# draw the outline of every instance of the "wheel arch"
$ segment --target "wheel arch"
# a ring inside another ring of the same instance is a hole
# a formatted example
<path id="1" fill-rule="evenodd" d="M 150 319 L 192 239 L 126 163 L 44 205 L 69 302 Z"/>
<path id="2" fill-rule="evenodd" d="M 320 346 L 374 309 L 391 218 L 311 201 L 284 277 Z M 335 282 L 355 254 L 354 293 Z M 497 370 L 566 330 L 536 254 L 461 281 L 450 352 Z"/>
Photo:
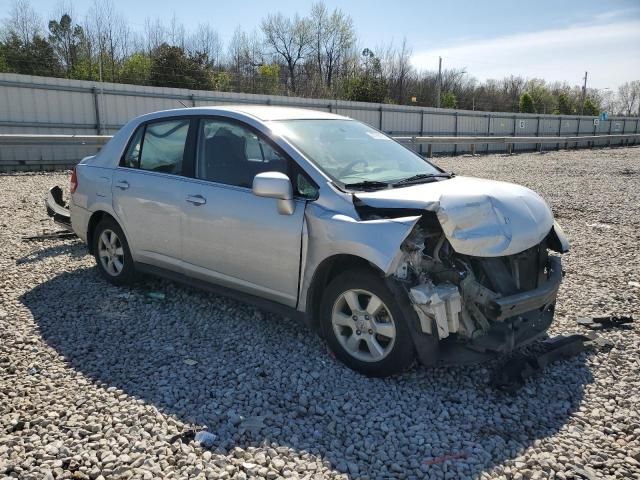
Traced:
<path id="1" fill-rule="evenodd" d="M 122 228 L 122 226 L 114 216 L 107 212 L 103 210 L 98 210 L 93 212 L 89 220 L 87 227 L 87 246 L 90 254 L 94 254 L 94 233 L 97 226 L 103 219 L 108 218 L 112 220 Z"/>
<path id="2" fill-rule="evenodd" d="M 307 319 L 310 327 L 316 332 L 320 333 L 319 323 L 320 317 L 320 306 L 323 293 L 327 285 L 337 276 L 343 272 L 355 268 L 365 268 L 375 275 L 384 276 L 384 272 L 378 267 L 362 257 L 350 254 L 337 254 L 324 259 L 315 270 L 309 289 L 307 291 L 306 303 Z"/>

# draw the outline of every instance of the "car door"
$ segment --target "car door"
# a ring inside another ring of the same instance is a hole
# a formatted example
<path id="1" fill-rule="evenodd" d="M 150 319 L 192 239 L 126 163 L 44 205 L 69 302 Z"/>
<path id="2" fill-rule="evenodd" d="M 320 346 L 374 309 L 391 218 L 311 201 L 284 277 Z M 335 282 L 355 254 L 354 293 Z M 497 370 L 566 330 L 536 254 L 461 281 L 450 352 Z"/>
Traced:
<path id="1" fill-rule="evenodd" d="M 188 182 L 184 207 L 183 257 L 185 273 L 200 278 L 291 306 L 296 306 L 305 200 L 300 198 L 296 199 L 294 212 L 290 215 L 278 213 L 276 199 L 255 196 L 252 191 L 253 178 L 257 173 L 269 171 L 289 172 L 290 160 L 252 129 L 234 120 L 216 117 L 201 119 L 198 126 L 195 177 Z"/>
<path id="2" fill-rule="evenodd" d="M 119 167 L 114 172 L 112 186 L 112 199 L 114 210 L 122 225 L 136 261 L 181 272 L 182 211 L 185 186 L 182 167 L 190 162 L 184 162 L 188 154 L 187 141 L 191 124 L 190 118 L 170 118 L 144 124 L 139 127 L 132 137 Z"/>

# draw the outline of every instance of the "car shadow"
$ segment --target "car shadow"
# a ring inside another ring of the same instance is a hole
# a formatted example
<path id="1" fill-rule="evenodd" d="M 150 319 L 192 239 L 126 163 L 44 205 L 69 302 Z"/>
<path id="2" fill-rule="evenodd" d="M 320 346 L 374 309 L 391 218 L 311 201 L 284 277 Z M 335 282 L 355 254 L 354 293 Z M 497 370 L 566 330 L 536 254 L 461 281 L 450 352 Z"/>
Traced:
<path id="1" fill-rule="evenodd" d="M 16 260 L 16 265 L 35 263 L 44 259 L 61 255 L 70 255 L 75 258 L 79 258 L 87 255 L 87 249 L 85 244 L 79 241 L 79 239 L 74 239 L 71 243 L 57 244 L 53 246 L 45 246 L 26 255 Z"/>
<path id="2" fill-rule="evenodd" d="M 273 443 L 329 460 L 336 469 L 372 476 L 397 476 L 403 469 L 420 469 L 425 475 L 453 473 L 455 478 L 475 476 L 514 457 L 537 440 L 556 434 L 581 403 L 585 385 L 593 381 L 584 353 L 558 364 L 530 381 L 517 394 L 507 395 L 487 387 L 489 365 L 427 369 L 421 368 L 390 379 L 372 379 L 361 376 L 338 363 L 327 352 L 323 342 L 294 320 L 266 313 L 244 304 L 165 281 L 150 279 L 131 289 L 113 287 L 105 282 L 94 269 L 80 269 L 53 277 L 24 294 L 20 301 L 30 310 L 45 341 L 65 358 L 69 366 L 103 386 L 117 388 L 187 422 L 205 426 L 217 436 L 217 448 L 258 446 Z M 149 298 L 149 291 L 164 293 L 165 299 Z M 101 292 L 87 299 L 84 291 Z"/>

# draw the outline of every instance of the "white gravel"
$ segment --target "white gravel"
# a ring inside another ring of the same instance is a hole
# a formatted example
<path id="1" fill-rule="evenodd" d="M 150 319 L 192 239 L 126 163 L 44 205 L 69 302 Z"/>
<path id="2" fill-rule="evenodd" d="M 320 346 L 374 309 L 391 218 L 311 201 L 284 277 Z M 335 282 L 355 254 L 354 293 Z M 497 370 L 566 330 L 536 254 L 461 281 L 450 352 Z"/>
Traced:
<path id="1" fill-rule="evenodd" d="M 0 478 L 42 479 L 61 478 L 308 478 L 640 478 L 640 343 L 638 327 L 602 333 L 616 344 L 612 350 L 586 353 L 559 363 L 532 379 L 514 396 L 499 393 L 486 386 L 492 364 L 415 371 L 389 380 L 367 379 L 347 369 L 330 357 L 322 342 L 295 321 L 256 310 L 252 307 L 164 281 L 148 279 L 132 290 L 112 287 L 100 279 L 84 246 L 77 239 L 22 243 L 20 236 L 38 233 L 46 225 L 42 199 L 49 186 L 68 183 L 68 174 L 0 175 L 0 336 Z M 639 314 L 640 277 L 640 148 L 436 159 L 437 163 L 455 172 L 522 183 L 541 193 L 549 202 L 572 242 L 572 252 L 563 258 L 567 274 L 561 292 L 552 334 L 587 332 L 575 324 L 576 317 L 607 314 Z M 211 450 L 187 439 L 168 443 L 173 435 L 205 425 L 217 437 Z M 148 290 L 165 293 L 165 300 L 147 298 Z"/>

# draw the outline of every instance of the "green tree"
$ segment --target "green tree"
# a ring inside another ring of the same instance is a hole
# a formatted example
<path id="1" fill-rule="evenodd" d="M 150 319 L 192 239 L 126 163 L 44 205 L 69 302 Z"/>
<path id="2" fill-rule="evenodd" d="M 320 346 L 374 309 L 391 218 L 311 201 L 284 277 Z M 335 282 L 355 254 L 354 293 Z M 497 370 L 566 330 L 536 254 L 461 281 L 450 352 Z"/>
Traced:
<path id="1" fill-rule="evenodd" d="M 79 56 L 79 47 L 84 38 L 84 32 L 81 26 L 72 24 L 72 18 L 67 14 L 62 14 L 60 21 L 52 20 L 48 23 L 49 33 L 49 42 L 59 58 L 66 72 L 67 77 L 71 78 Z"/>
<path id="2" fill-rule="evenodd" d="M 76 61 L 73 68 L 72 77 L 73 79 L 86 80 L 94 80 L 99 78 L 99 66 L 97 61 L 90 58 L 85 57 Z"/>
<path id="3" fill-rule="evenodd" d="M 360 75 L 349 78 L 346 82 L 344 88 L 344 100 L 381 103 L 387 98 L 388 90 L 387 82 L 383 79 L 365 75 Z"/>
<path id="4" fill-rule="evenodd" d="M 4 53 L 3 54 L 6 71 L 15 73 L 31 75 L 58 77 L 62 75 L 62 67 L 51 45 L 42 37 L 36 34 L 29 43 L 25 43 L 14 33 L 10 33 L 3 46 Z"/>
<path id="5" fill-rule="evenodd" d="M 445 92 L 441 97 L 441 107 L 444 108 L 455 109 L 457 106 L 457 100 L 455 96 L 452 92 Z"/>
<path id="6" fill-rule="evenodd" d="M 536 109 L 537 113 L 548 114 L 552 113 L 555 109 L 556 105 L 556 100 L 544 80 L 532 79 L 527 82 L 527 91 L 531 96 Z"/>
<path id="7" fill-rule="evenodd" d="M 583 114 L 589 116 L 599 116 L 600 110 L 600 105 L 591 97 L 586 97 L 583 110 Z"/>
<path id="8" fill-rule="evenodd" d="M 260 90 L 265 94 L 277 94 L 279 89 L 278 90 L 280 75 L 280 68 L 278 64 L 272 63 L 274 64 L 263 64 L 258 67 L 258 72 L 260 79 Z"/>
<path id="9" fill-rule="evenodd" d="M 557 112 L 562 115 L 570 115 L 575 114 L 575 107 L 572 100 L 567 93 L 561 92 L 558 96 L 557 100 L 558 104 Z"/>
<path id="10" fill-rule="evenodd" d="M 152 59 L 143 53 L 141 52 L 136 52 L 125 60 L 121 68 L 119 76 L 121 82 L 133 84 L 147 85 L 151 84 Z"/>
<path id="11" fill-rule="evenodd" d="M 201 53 L 189 54 L 185 53 L 184 48 L 173 46 L 163 43 L 153 51 L 150 78 L 151 85 L 179 88 L 198 89 L 212 89 L 212 83 L 206 55 Z"/>
<path id="12" fill-rule="evenodd" d="M 225 71 L 217 72 L 212 74 L 213 89 L 217 91 L 232 91 L 232 78 L 230 73 Z"/>
<path id="13" fill-rule="evenodd" d="M 519 111 L 522 113 L 536 113 L 535 105 L 532 97 L 528 92 L 524 92 L 520 97 L 519 102 Z"/>

